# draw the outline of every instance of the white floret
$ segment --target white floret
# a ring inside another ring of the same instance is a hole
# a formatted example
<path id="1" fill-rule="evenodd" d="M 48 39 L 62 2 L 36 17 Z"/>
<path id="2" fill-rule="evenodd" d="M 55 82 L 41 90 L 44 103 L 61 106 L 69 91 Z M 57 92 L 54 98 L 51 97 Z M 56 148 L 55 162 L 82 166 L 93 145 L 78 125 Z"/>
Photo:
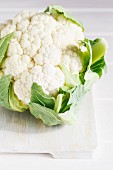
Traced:
<path id="1" fill-rule="evenodd" d="M 9 46 L 7 54 L 7 56 L 11 57 L 13 55 L 17 54 L 18 55 L 22 55 L 23 53 L 23 48 L 22 50 L 21 46 L 17 40 L 13 38 L 10 43 Z"/>
<path id="2" fill-rule="evenodd" d="M 52 95 L 56 94 L 59 88 L 65 84 L 65 78 L 63 73 L 59 67 L 60 64 L 65 64 L 70 71 L 74 74 L 78 73 L 82 69 L 82 65 L 81 61 L 75 50 L 74 52 L 70 47 L 77 46 L 79 40 L 83 40 L 84 36 L 81 28 L 80 27 L 61 16 L 57 17 L 57 20 L 49 14 L 45 13 L 38 13 L 26 11 L 23 11 L 18 15 L 11 21 L 6 24 L 0 25 L 0 37 L 3 37 L 8 34 L 14 31 L 14 36 L 11 41 L 7 53 L 7 58 L 4 62 L 3 71 L 4 75 L 12 74 L 14 81 L 14 90 L 19 99 L 23 101 L 24 103 L 28 104 L 30 100 L 31 90 L 32 83 L 35 82 L 40 85 L 41 85 L 45 93 Z"/>
<path id="3" fill-rule="evenodd" d="M 77 52 L 72 49 L 71 50 L 69 49 L 66 51 L 64 51 L 62 56 L 61 63 L 67 67 L 69 71 L 70 71 L 74 74 L 78 74 L 79 72 L 82 68 L 82 64 L 80 58 L 77 54 Z"/>
<path id="4" fill-rule="evenodd" d="M 21 22 L 17 24 L 17 30 L 22 32 L 23 33 L 26 31 L 29 25 L 29 20 L 25 19 L 27 20 L 22 20 Z"/>
<path id="5" fill-rule="evenodd" d="M 12 23 L 12 20 L 7 20 L 3 23 L 0 23 L 0 31 L 1 33 L 1 29 L 2 31 L 7 25 Z M 0 36 L 1 38 L 1 34 Z"/>
<path id="6" fill-rule="evenodd" d="M 19 23 L 24 19 L 28 19 L 34 15 L 37 14 L 33 11 L 23 10 L 25 11 L 22 11 L 17 15 L 13 18 L 13 23 L 15 24 Z"/>
<path id="7" fill-rule="evenodd" d="M 22 33 L 21 31 L 17 31 L 13 34 L 15 35 L 15 39 L 17 39 L 18 43 L 20 41 Z"/>
<path id="8" fill-rule="evenodd" d="M 61 16 L 63 15 L 60 16 L 56 19 L 60 22 L 57 25 L 57 31 L 54 32 L 52 36 L 53 36 L 53 38 L 54 44 L 55 44 L 60 47 L 64 48 L 69 45 L 76 45 L 76 42 L 78 42 L 78 40 L 83 40 L 84 38 L 84 36 L 82 32 L 82 28 L 77 26 L 77 25 L 73 23 L 68 20 L 64 19 L 65 18 Z"/>
<path id="9" fill-rule="evenodd" d="M 16 31 L 16 25 L 11 23 L 12 24 L 9 23 L 8 25 L 4 27 L 1 31 L 1 37 L 0 35 L 1 38 L 7 35 L 8 34 L 9 34 Z"/>
<path id="10" fill-rule="evenodd" d="M 46 48 L 44 47 L 40 48 L 39 53 L 35 56 L 34 57 L 34 61 L 38 64 L 42 65 L 45 64 L 49 64 L 49 63 L 54 65 L 55 66 L 59 64 L 60 64 L 61 54 L 61 50 L 60 49 L 55 47 L 55 45 L 50 45 L 52 46 L 47 46 Z"/>
<path id="11" fill-rule="evenodd" d="M 49 94 L 53 94 L 57 93 L 58 88 L 62 86 L 64 86 L 63 85 L 65 81 L 64 75 L 61 70 L 57 67 L 53 67 L 55 66 L 48 64 L 50 65 L 38 66 L 34 66 L 30 71 L 30 72 L 27 70 L 22 73 L 20 79 L 16 80 L 14 84 L 14 90 L 19 99 L 26 103 L 29 103 L 31 94 L 31 87 L 33 82 L 35 82 L 42 87 L 45 93 Z"/>
<path id="12" fill-rule="evenodd" d="M 15 77 L 16 76 L 21 73 L 25 70 L 27 69 L 27 63 L 22 61 L 21 58 L 21 56 L 17 54 L 14 54 L 9 57 L 7 57 L 7 59 L 5 63 L 5 66 L 4 71 L 5 75 L 8 75 L 9 73 L 13 76 Z"/>
<path id="13" fill-rule="evenodd" d="M 27 55 L 23 55 L 22 58 L 22 62 L 26 63 L 28 66 L 30 64 L 31 58 Z"/>

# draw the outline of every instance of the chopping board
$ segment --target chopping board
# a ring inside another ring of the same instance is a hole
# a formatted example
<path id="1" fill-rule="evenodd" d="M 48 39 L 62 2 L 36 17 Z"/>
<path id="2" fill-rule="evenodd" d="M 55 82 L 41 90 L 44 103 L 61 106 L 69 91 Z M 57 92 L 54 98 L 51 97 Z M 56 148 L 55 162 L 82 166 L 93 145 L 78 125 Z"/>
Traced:
<path id="1" fill-rule="evenodd" d="M 23 113 L 14 112 L 7 110 L 3 108 L 0 109 L 0 152 L 3 153 L 47 153 L 51 154 L 54 158 L 91 158 L 92 156 L 93 150 L 95 149 L 96 145 L 96 138 L 95 121 L 94 116 L 93 101 L 92 94 L 88 93 L 84 98 L 81 104 L 79 111 L 76 115 L 76 120 L 74 124 L 72 125 L 67 125 L 51 127 L 47 127 L 43 125 L 41 121 L 34 118 L 28 111 Z"/>

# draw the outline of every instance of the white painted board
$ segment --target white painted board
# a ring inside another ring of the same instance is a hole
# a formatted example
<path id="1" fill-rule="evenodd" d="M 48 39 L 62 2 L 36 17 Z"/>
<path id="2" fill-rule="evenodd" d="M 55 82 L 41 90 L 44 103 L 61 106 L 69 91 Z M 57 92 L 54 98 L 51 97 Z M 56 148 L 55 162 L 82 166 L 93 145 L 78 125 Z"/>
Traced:
<path id="1" fill-rule="evenodd" d="M 76 120 L 75 124 L 71 125 L 58 126 L 52 127 L 47 127 L 42 124 L 42 122 L 34 118 L 31 114 L 27 112 L 23 113 L 20 113 L 9 111 L 5 109 L 1 108 L 0 113 L 0 152 L 9 153 L 49 153 L 53 155 L 53 157 L 58 158 L 90 158 L 92 153 L 92 152 L 96 146 L 96 140 L 95 123 L 93 107 L 92 94 L 90 93 L 86 95 L 81 104 L 81 108 L 76 116 Z"/>

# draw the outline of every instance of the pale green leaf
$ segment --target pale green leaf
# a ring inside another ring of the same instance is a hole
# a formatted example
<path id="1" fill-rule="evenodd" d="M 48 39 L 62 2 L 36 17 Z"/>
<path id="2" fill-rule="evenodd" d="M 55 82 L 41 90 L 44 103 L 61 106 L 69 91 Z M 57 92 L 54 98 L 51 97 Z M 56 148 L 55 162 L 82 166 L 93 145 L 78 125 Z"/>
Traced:
<path id="1" fill-rule="evenodd" d="M 37 103 L 43 106 L 53 109 L 54 107 L 55 102 L 54 101 L 53 97 L 52 97 L 49 95 L 48 95 L 45 93 L 44 92 L 42 89 L 43 88 L 36 83 L 33 83 L 31 89 L 31 95 L 30 102 L 35 103 Z"/>
<path id="2" fill-rule="evenodd" d="M 30 103 L 29 105 L 30 111 L 35 117 L 42 120 L 44 124 L 48 126 L 52 126 L 56 125 L 63 124 L 63 121 L 54 110 L 50 109 L 35 103 Z"/>
<path id="3" fill-rule="evenodd" d="M 10 109 L 9 100 L 9 88 L 11 81 L 11 76 L 9 75 L 5 76 L 3 76 L 0 80 L 0 105 L 8 109 Z"/>
<path id="4" fill-rule="evenodd" d="M 21 101 L 20 101 L 14 92 L 13 84 L 11 81 L 9 89 L 9 102 L 11 110 L 20 112 L 24 112 L 27 108 L 28 110 L 28 105 L 26 105 Z"/>
<path id="5" fill-rule="evenodd" d="M 67 11 L 63 8 L 60 6 L 54 5 L 50 5 L 52 6 L 48 6 L 46 10 L 44 11 L 47 12 L 54 16 L 54 17 L 58 15 L 62 15 L 67 19 L 68 19 L 75 24 L 81 27 L 84 32 L 84 27 L 83 26 L 75 17 L 71 15 L 71 13 Z"/>
<path id="6" fill-rule="evenodd" d="M 0 65 L 3 60 L 5 56 L 5 54 L 7 50 L 8 46 L 10 42 L 13 37 L 14 34 L 13 33 L 9 34 L 4 37 L 0 39 Z M 13 50 L 13 49 L 12 48 L 12 50 Z"/>

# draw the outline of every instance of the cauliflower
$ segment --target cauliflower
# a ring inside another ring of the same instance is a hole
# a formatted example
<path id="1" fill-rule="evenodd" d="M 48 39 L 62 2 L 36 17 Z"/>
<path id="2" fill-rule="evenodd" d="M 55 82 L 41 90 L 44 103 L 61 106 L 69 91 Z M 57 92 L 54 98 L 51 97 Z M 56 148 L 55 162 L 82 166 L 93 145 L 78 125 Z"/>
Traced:
<path id="1" fill-rule="evenodd" d="M 90 46 L 88 41 L 84 39 L 83 28 L 81 24 L 73 17 L 66 11 L 62 8 L 57 6 L 50 6 L 44 12 L 40 13 L 28 11 L 24 11 L 20 12 L 17 16 L 3 24 L 0 25 L 0 47 L 2 52 L 0 53 L 1 71 L 1 83 L 6 87 L 7 93 L 9 92 L 7 100 L 7 108 L 18 111 L 23 111 L 30 107 L 31 113 L 37 112 L 34 103 L 40 104 L 36 108 L 42 111 L 43 107 L 47 106 L 47 110 L 44 112 L 49 112 L 48 108 L 52 109 L 52 114 L 57 118 L 57 122 L 44 122 L 45 116 L 34 115 L 38 118 L 41 118 L 46 125 L 52 125 L 61 124 L 62 120 L 56 115 L 56 112 L 64 112 L 70 109 L 70 102 L 68 106 L 67 99 L 64 94 L 70 96 L 70 89 L 76 87 L 80 85 L 80 81 L 83 81 L 83 76 L 87 69 L 91 59 L 87 57 L 87 61 L 84 57 L 89 55 L 90 57 L 91 51 L 89 50 Z M 2 98 L 2 106 L 6 106 Z M 51 120 L 48 114 L 46 118 Z M 66 103 L 64 108 L 64 100 Z M 7 81 L 4 80 L 4 76 L 5 77 Z M 67 91 L 65 89 L 66 87 Z"/>
<path id="2" fill-rule="evenodd" d="M 1 38 L 2 38 L 8 34 L 14 32 L 14 36 L 10 42 L 9 47 L 7 51 L 7 59 L 4 64 L 4 75 L 11 74 L 14 78 L 15 82 L 14 83 L 14 91 L 20 100 L 27 104 L 30 102 L 30 90 L 33 82 L 37 82 L 38 84 L 42 86 L 43 90 L 48 94 L 54 94 L 58 91 L 59 87 L 63 86 L 65 82 L 65 78 L 63 73 L 59 66 L 61 64 L 66 64 L 67 68 L 74 73 L 79 73 L 82 67 L 82 64 L 79 57 L 76 52 L 73 52 L 70 48 L 70 51 L 67 47 L 77 45 L 79 40 L 83 40 L 84 36 L 82 30 L 82 28 L 76 25 L 69 20 L 62 16 L 60 16 L 57 20 L 49 14 L 45 13 L 32 13 L 28 11 L 22 11 L 9 23 L 2 29 L 0 34 Z"/>

